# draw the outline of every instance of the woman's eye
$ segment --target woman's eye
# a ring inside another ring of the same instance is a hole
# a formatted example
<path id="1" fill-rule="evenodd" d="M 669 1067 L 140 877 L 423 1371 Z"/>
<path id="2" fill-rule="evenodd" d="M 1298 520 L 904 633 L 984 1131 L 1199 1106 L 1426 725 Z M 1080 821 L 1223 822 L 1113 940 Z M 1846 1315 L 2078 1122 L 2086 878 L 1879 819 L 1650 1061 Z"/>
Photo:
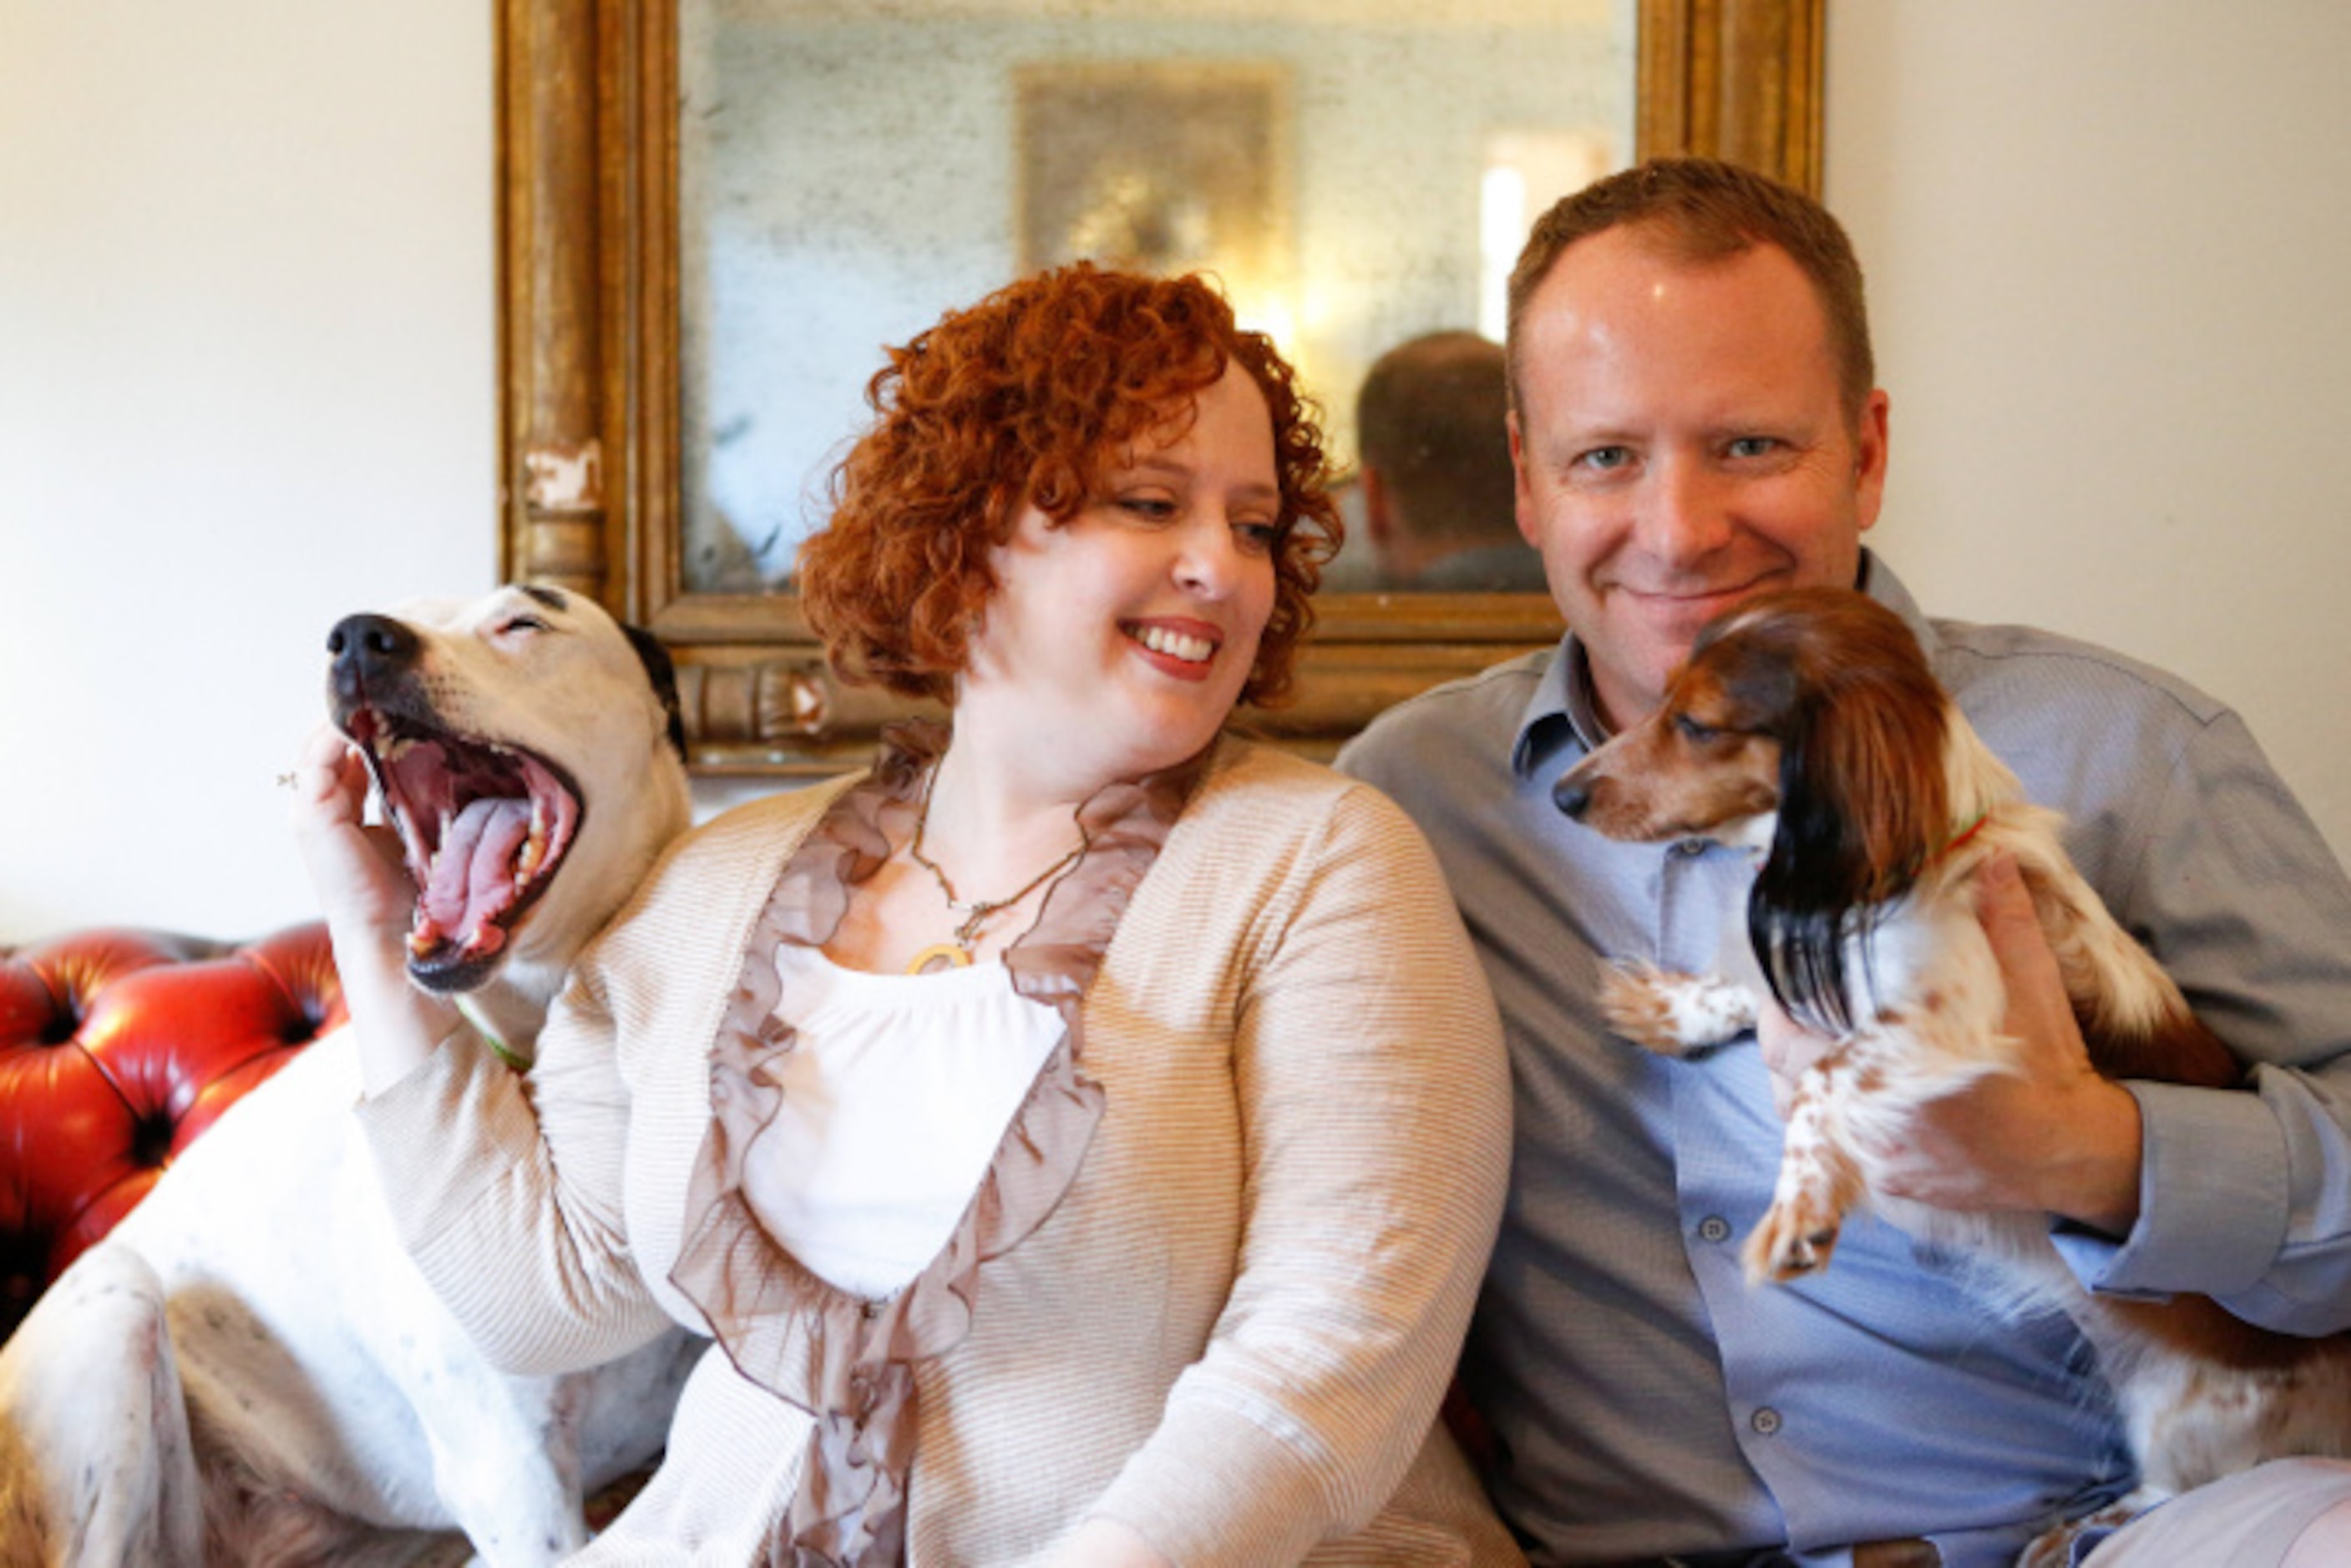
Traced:
<path id="1" fill-rule="evenodd" d="M 1164 497 L 1143 495 L 1126 495 L 1119 497 L 1117 504 L 1123 510 L 1137 517 L 1155 522 L 1167 520 L 1176 515 L 1176 506 L 1173 501 Z"/>
<path id="2" fill-rule="evenodd" d="M 526 614 L 513 617 L 503 623 L 498 628 L 500 635 L 509 635 L 520 632 L 546 631 L 551 629 L 549 624 L 537 617 Z"/>
<path id="3" fill-rule="evenodd" d="M 1283 533 L 1278 524 L 1265 522 L 1241 522 L 1234 524 L 1234 533 L 1244 550 L 1253 555 L 1270 555 L 1279 545 Z"/>
<path id="4" fill-rule="evenodd" d="M 1677 729 L 1691 742 L 1702 744 L 1716 739 L 1720 732 L 1716 728 L 1698 720 L 1687 712 L 1681 712 L 1675 715 L 1674 722 Z"/>

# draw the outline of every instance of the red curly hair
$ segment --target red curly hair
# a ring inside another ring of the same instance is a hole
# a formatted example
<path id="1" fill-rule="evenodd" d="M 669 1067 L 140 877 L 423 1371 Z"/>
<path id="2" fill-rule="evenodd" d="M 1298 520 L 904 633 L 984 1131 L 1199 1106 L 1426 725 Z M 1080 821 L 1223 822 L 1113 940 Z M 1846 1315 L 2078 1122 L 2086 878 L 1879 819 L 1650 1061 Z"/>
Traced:
<path id="1" fill-rule="evenodd" d="M 1238 329 L 1228 303 L 1200 276 L 1161 279 L 1108 271 L 1081 263 L 1017 282 L 893 348 L 866 390 L 877 419 L 833 474 L 831 522 L 802 545 L 797 562 L 803 609 L 842 679 L 951 701 L 955 677 L 967 664 L 969 634 L 998 585 L 987 555 L 1008 539 L 1020 509 L 1031 504 L 1057 524 L 1069 523 L 1096 493 L 1108 470 L 1146 438 L 1166 439 L 1192 418 L 1195 400 L 1237 363 L 1249 375 L 1271 410 L 1280 496 L 1274 605 L 1240 701 L 1265 706 L 1287 694 L 1299 643 L 1312 623 L 1310 597 L 1342 535 L 1316 415 L 1269 337 Z"/>

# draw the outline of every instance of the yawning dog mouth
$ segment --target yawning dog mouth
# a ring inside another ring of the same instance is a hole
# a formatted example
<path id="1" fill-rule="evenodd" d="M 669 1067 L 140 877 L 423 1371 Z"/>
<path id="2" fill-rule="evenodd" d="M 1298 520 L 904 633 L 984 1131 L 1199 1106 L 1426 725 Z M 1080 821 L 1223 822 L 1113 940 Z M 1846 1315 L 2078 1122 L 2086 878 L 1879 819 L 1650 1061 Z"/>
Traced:
<path id="1" fill-rule="evenodd" d="M 474 990 L 490 977 L 519 921 L 551 883 L 585 815 L 576 784 L 551 762 L 519 748 L 455 734 L 374 707 L 360 707 L 340 726 L 366 756 L 389 820 L 402 842 L 408 870 L 418 890 L 409 942 L 409 973 L 424 989 L 444 992 Z"/>

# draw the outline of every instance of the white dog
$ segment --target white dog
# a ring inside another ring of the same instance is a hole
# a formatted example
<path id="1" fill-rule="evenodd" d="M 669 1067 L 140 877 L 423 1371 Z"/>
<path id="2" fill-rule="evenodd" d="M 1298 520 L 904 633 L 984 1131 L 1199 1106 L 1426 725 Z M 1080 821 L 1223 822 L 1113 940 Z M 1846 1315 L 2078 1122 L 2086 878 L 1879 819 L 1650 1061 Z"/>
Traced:
<path id="1" fill-rule="evenodd" d="M 599 1372 L 559 1378 L 513 1378 L 486 1366 L 401 1249 L 350 1109 L 360 1095 L 356 1041 L 346 1030 L 322 1039 L 236 1105 L 171 1168 L 144 1202 L 55 1283 L 0 1355 L 0 1563 L 87 1568 L 410 1561 L 454 1528 L 494 1567 L 552 1563 L 585 1543 L 581 1495 L 655 1455 L 699 1342 L 675 1334 Z M 520 587 L 473 601 L 412 606 L 400 617 L 352 616 L 333 629 L 329 693 L 336 724 L 365 750 L 419 891 L 409 969 L 419 985 L 452 993 L 508 1054 L 525 1060 L 573 952 L 614 913 L 690 816 L 674 684 L 660 647 L 577 595 Z"/>

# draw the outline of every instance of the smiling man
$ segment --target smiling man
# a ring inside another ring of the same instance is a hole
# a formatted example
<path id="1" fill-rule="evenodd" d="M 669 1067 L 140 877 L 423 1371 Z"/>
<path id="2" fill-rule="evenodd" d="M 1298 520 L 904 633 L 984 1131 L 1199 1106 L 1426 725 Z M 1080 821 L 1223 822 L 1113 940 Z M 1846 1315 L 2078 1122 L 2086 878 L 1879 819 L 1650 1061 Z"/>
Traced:
<path id="1" fill-rule="evenodd" d="M 1395 795 L 1436 844 L 1498 996 L 1513 1059 L 1518 1117 L 1510 1204 L 1462 1366 L 1462 1385 L 1493 1434 L 1489 1485 L 1536 1563 L 1994 1565 L 2130 1492 L 2137 1477 L 2090 1347 L 2061 1315 L 2004 1320 L 1963 1270 L 1872 1219 L 1847 1226 L 1832 1271 L 1792 1287 L 1747 1285 L 1739 1245 L 1770 1201 L 1782 1139 L 1763 1053 L 1743 1046 L 1668 1062 L 1610 1034 L 1595 1005 L 1603 967 L 1625 959 L 1701 971 L 1742 934 L 1748 858 L 1716 845 L 1616 845 L 1567 820 L 1552 805 L 1553 781 L 1606 736 L 1649 712 L 1701 625 L 1761 589 L 1799 585 L 1857 586 L 1901 613 L 1969 717 L 2038 800 L 2068 815 L 2067 847 L 2125 925 L 2150 944 L 2209 1023 L 2255 1071 L 2252 1094 L 2104 1085 L 2095 1118 L 2069 1111 L 2082 1054 L 2039 936 L 2015 898 L 1987 919 L 2018 998 L 2009 1026 L 2035 1044 L 2034 1071 L 1940 1103 L 1916 1130 L 1915 1197 L 1953 1207 L 2043 1210 L 2084 1284 L 2120 1294 L 2199 1292 L 2262 1326 L 2304 1334 L 2351 1328 L 2351 1227 L 2338 1174 L 2351 1155 L 2351 885 L 2231 711 L 2162 672 L 2043 632 L 1928 620 L 1861 537 L 1878 519 L 1888 458 L 1888 398 L 1874 382 L 1859 267 L 1840 225 L 1810 198 L 1726 164 L 1683 159 L 1646 164 L 1565 200 L 1538 223 L 1511 281 L 1510 341 L 1518 517 L 1572 631 L 1559 646 L 1403 703 L 1347 748 L 1340 764 Z M 2292 1460 L 2201 1490 L 2075 1547 L 2095 1568 L 2351 1562 L 2351 1467 Z"/>
<path id="2" fill-rule="evenodd" d="M 1811 282 L 1784 249 L 1755 244 L 1721 258 L 1680 255 L 1667 231 L 1616 226 L 1567 247 L 1522 304 L 1510 441 L 1518 475 L 1520 526 L 1542 555 L 1552 591 L 1581 639 L 1602 716 L 1618 726 L 1649 711 L 1701 626 L 1745 597 L 1766 587 L 1855 583 L 1862 533 L 1876 520 L 1886 467 L 1887 398 L 1880 390 L 1847 391 Z"/>

